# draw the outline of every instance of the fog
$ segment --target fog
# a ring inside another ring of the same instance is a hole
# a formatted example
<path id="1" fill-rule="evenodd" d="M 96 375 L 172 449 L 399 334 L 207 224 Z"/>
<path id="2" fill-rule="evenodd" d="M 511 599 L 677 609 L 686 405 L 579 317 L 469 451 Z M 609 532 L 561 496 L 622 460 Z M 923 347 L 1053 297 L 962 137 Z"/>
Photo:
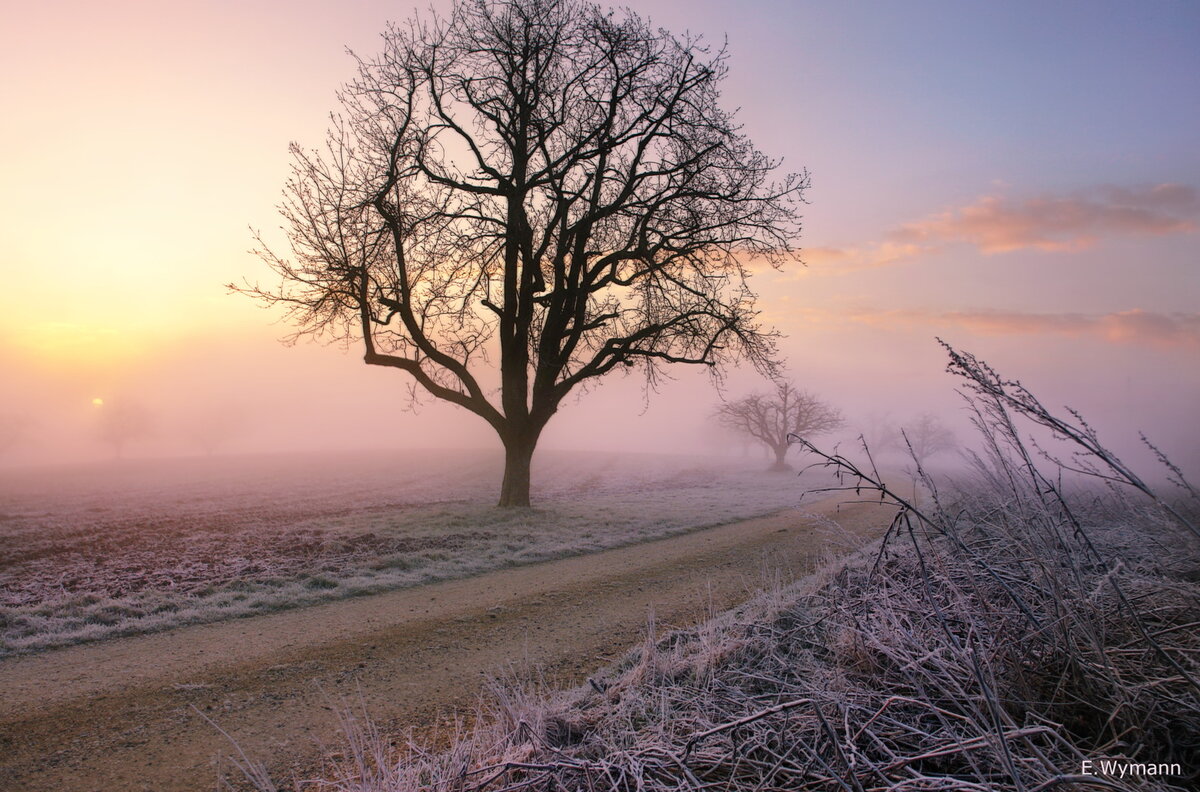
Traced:
<path id="1" fill-rule="evenodd" d="M 394 370 L 366 366 L 355 350 L 304 342 L 288 347 L 276 341 L 280 326 L 247 329 L 242 337 L 184 340 L 121 364 L 81 363 L 74 365 L 10 353 L 1 362 L 4 374 L 0 398 L 1 466 L 100 464 L 126 459 L 392 449 L 472 449 L 498 453 L 500 442 L 481 418 L 425 395 L 413 403 L 409 377 Z M 1181 350 L 1115 346 L 1086 340 L 968 336 L 953 343 L 984 358 L 1007 377 L 1020 379 L 1053 410 L 1067 404 L 1080 410 L 1112 448 L 1145 471 L 1152 461 L 1137 439 L 1141 430 L 1190 471 L 1199 466 L 1195 405 L 1200 402 L 1200 373 Z M 857 434 L 877 435 L 883 426 L 905 427 L 924 414 L 934 414 L 968 447 L 974 434 L 956 381 L 944 372 L 946 354 L 929 335 L 890 328 L 824 326 L 797 328 L 780 343 L 789 379 L 841 409 L 848 423 L 838 435 L 817 439 L 825 447 L 855 448 Z M 543 435 L 539 449 L 614 451 L 743 456 L 756 465 L 762 453 L 712 422 L 716 403 L 768 387 L 754 370 L 732 370 L 716 381 L 704 367 L 675 366 L 652 392 L 636 369 L 606 377 L 588 390 L 569 396 Z M 954 467 L 957 456 L 943 453 L 936 461 L 939 468 Z"/>
<path id="2" fill-rule="evenodd" d="M 903 424 L 934 413 L 965 442 L 972 434 L 934 335 L 979 355 L 1005 375 L 1023 380 L 1049 407 L 1078 407 L 1116 451 L 1144 462 L 1136 432 L 1143 430 L 1177 460 L 1197 467 L 1200 325 L 1195 233 L 1200 226 L 1200 168 L 1196 156 L 1196 82 L 1193 12 L 1080 14 L 1077 8 L 1010 8 L 987 16 L 954 4 L 920 13 L 884 4 L 780 4 L 751 13 L 730 4 L 645 1 L 637 9 L 670 29 L 704 32 L 714 44 L 728 35 L 730 76 L 723 97 L 755 144 L 787 170 L 810 169 L 813 178 L 799 243 L 808 264 L 756 282 L 766 323 L 781 329 L 789 379 L 841 408 L 849 420 L 843 443 L 875 423 Z M 192 4 L 147 15 L 140 4 L 21 5 L 4 50 L 11 61 L 6 107 L 19 122 L 0 128 L 9 165 L 0 199 L 6 224 L 0 340 L 0 467 L 108 462 L 118 455 L 127 459 L 389 448 L 500 448 L 488 425 L 473 415 L 429 399 L 410 411 L 407 379 L 397 371 L 366 367 L 355 349 L 277 343 L 288 329 L 221 288 L 225 282 L 273 280 L 261 261 L 247 254 L 250 226 L 270 232 L 280 222 L 275 205 L 289 171 L 288 141 L 319 146 L 337 103 L 333 91 L 356 71 L 346 46 L 369 58 L 387 21 L 410 16 L 404 5 L 370 2 L 352 7 L 307 5 L 300 14 L 253 2 L 233 17 L 221 4 Z M 766 386 L 753 371 L 730 371 L 720 394 L 703 371 L 676 368 L 648 400 L 638 375 L 612 377 L 565 403 L 542 437 L 541 448 L 742 454 L 743 447 L 711 426 L 713 404 Z M 60 204 L 66 188 L 94 199 L 64 227 Z M 87 134 L 64 137 L 80 117 L 88 118 Z"/>

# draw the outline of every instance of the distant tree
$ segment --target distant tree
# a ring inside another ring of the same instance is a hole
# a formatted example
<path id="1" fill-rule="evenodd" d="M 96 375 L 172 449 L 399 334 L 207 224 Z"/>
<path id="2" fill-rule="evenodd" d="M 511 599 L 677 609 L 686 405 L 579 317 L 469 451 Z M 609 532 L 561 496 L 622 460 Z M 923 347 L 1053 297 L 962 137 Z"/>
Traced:
<path id="1" fill-rule="evenodd" d="M 806 391 L 800 390 L 790 383 L 779 381 L 770 393 L 756 393 L 741 399 L 719 405 L 715 415 L 720 424 L 741 434 L 758 440 L 774 453 L 774 462 L 770 469 L 774 471 L 789 470 L 786 458 L 790 446 L 788 435 L 793 434 L 806 438 L 836 430 L 845 423 L 839 410 Z"/>
<path id="2" fill-rule="evenodd" d="M 98 417 L 98 436 L 100 440 L 111 447 L 116 458 L 122 458 L 126 446 L 129 442 L 144 439 L 152 434 L 153 420 L 149 411 L 140 404 L 130 401 L 106 402 L 97 405 Z"/>
<path id="3" fill-rule="evenodd" d="M 245 434 L 251 425 L 248 413 L 244 408 L 230 404 L 210 404 L 196 408 L 187 415 L 184 434 L 191 443 L 199 448 L 207 455 L 212 455 L 219 449 Z"/>
<path id="4" fill-rule="evenodd" d="M 11 449 L 19 444 L 25 436 L 29 420 L 15 414 L 6 413 L 0 415 L 0 456 L 7 454 Z"/>
<path id="5" fill-rule="evenodd" d="M 923 467 L 931 456 L 954 449 L 958 444 L 954 432 L 946 427 L 937 416 L 931 413 L 924 413 L 902 429 L 902 447 L 909 449 L 915 462 Z"/>
<path id="6" fill-rule="evenodd" d="M 887 416 L 871 412 L 859 426 L 859 434 L 862 442 L 873 457 L 903 447 L 903 442 L 898 429 Z"/>
<path id="7" fill-rule="evenodd" d="M 774 263 L 793 256 L 806 174 L 772 178 L 778 164 L 755 149 L 718 96 L 727 69 L 725 51 L 710 52 L 695 36 L 676 37 L 628 11 L 611 12 L 581 0 L 457 0 L 448 17 L 433 16 L 385 31 L 383 55 L 359 62 L 358 77 L 345 87 L 323 151 L 306 151 L 293 144 L 293 168 L 281 209 L 293 255 L 281 257 L 260 242 L 262 258 L 282 277 L 279 288 L 233 287 L 287 311 L 297 333 L 361 342 L 366 364 L 400 369 L 428 393 L 480 416 L 496 431 L 507 452 L 499 505 L 528 506 L 531 459 L 541 433 L 568 393 L 615 370 L 640 366 L 650 387 L 663 363 L 717 365 L 744 359 L 770 374 L 775 336 L 758 324 L 754 295 L 747 286 L 747 262 L 756 257 Z"/>

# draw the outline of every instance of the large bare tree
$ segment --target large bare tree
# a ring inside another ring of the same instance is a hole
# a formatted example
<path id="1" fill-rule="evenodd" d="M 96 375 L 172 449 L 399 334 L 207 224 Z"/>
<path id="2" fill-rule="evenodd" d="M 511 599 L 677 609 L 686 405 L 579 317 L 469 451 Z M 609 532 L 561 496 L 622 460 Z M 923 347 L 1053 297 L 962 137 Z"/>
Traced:
<path id="1" fill-rule="evenodd" d="M 758 152 L 717 98 L 727 69 L 725 51 L 710 52 L 698 38 L 673 36 L 629 12 L 611 12 L 578 0 L 459 0 L 447 17 L 420 18 L 387 29 L 381 56 L 359 60 L 358 76 L 343 89 L 325 146 L 313 152 L 293 145 L 294 164 L 281 207 L 292 255 L 278 255 L 262 244 L 260 254 L 283 277 L 279 288 L 239 287 L 267 302 L 287 306 L 298 334 L 326 335 L 362 344 L 366 363 L 400 369 L 423 390 L 480 416 L 494 428 L 507 451 L 500 506 L 529 504 L 530 462 L 539 436 L 568 393 L 614 370 L 640 366 L 652 387 L 659 366 L 671 363 L 718 365 L 740 360 L 771 370 L 775 337 L 756 320 L 755 296 L 746 283 L 750 260 L 778 262 L 793 251 L 806 174 L 774 176 L 778 163 Z"/>
<path id="2" fill-rule="evenodd" d="M 811 393 L 797 388 L 789 382 L 778 380 L 770 393 L 756 393 L 738 400 L 723 402 L 716 410 L 717 421 L 727 428 L 763 443 L 774 453 L 775 457 L 771 470 L 782 471 L 790 469 L 785 459 L 790 446 L 789 435 L 796 435 L 805 439 L 839 429 L 844 423 L 841 412 Z"/>

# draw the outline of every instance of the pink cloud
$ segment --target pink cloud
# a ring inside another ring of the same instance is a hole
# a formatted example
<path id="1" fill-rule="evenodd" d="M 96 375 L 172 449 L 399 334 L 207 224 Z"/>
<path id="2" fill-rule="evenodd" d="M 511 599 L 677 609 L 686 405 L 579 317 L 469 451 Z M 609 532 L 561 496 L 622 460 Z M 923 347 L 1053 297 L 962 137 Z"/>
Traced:
<path id="1" fill-rule="evenodd" d="M 1133 310 L 1102 316 L 1099 324 L 1108 339 L 1117 342 L 1132 342 L 1147 341 L 1163 344 L 1181 343 L 1195 347 L 1200 347 L 1200 314 L 1175 314 L 1167 315 Z"/>
<path id="2" fill-rule="evenodd" d="M 983 335 L 1048 334 L 1079 335 L 1096 331 L 1097 317 L 1076 313 L 1042 314 L 982 311 L 978 312 L 951 312 L 935 315 L 929 318 L 942 323 L 961 327 Z"/>
<path id="3" fill-rule="evenodd" d="M 921 247 L 915 244 L 892 241 L 887 242 L 845 247 L 820 247 L 806 248 L 802 253 L 802 259 L 810 270 L 833 270 L 844 272 L 871 269 L 888 265 L 919 255 L 922 251 Z"/>
<path id="4" fill-rule="evenodd" d="M 1193 187 L 1177 184 L 1161 184 L 1153 187 L 1135 188 L 1108 186 L 1069 196 L 1041 196 L 1016 200 L 1000 196 L 984 196 L 971 205 L 955 208 L 901 227 L 888 236 L 892 241 L 932 249 L 949 243 L 967 243 L 987 254 L 1023 249 L 1070 251 L 1088 247 L 1102 237 L 1125 235 L 1159 235 L 1194 231 L 1200 210 L 1200 197 Z"/>
<path id="5" fill-rule="evenodd" d="M 1157 313 L 1135 309 L 1105 314 L 1053 313 L 1048 314 L 992 311 L 965 312 L 887 311 L 857 311 L 846 317 L 853 321 L 874 326 L 899 327 L 961 328 L 980 335 L 1059 335 L 1096 338 L 1111 343 L 1200 349 L 1200 314 Z"/>
<path id="6" fill-rule="evenodd" d="M 794 270 L 796 277 L 818 273 L 845 273 L 886 266 L 957 244 L 967 244 L 988 255 L 1024 249 L 1063 252 L 1085 249 L 1103 238 L 1127 235 L 1161 235 L 1196 232 L 1200 218 L 1200 192 L 1188 185 L 1167 183 L 1148 187 L 1103 186 L 1067 196 L 1042 196 L 1017 199 L 994 195 L 981 197 L 971 204 L 950 209 L 904 225 L 888 233 L 883 241 L 838 247 L 828 246 L 808 248 L 801 252 L 806 268 Z"/>

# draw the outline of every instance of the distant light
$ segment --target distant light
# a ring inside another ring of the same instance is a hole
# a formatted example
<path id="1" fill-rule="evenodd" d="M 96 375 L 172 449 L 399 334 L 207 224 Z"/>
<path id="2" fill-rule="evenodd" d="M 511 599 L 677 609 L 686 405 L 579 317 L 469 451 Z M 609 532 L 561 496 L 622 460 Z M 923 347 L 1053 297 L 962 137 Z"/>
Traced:
<path id="1" fill-rule="evenodd" d="M 91 403 L 95 406 L 99 407 L 104 405 L 104 400 L 98 397 L 97 398 L 93 398 Z"/>

